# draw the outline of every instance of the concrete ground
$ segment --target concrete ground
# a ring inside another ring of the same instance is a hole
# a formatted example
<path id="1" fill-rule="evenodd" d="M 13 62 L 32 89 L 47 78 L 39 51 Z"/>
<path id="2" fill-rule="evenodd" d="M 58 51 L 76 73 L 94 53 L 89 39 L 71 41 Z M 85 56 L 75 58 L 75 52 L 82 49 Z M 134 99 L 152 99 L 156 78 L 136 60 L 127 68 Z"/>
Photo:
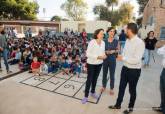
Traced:
<path id="1" fill-rule="evenodd" d="M 105 93 L 103 93 L 98 101 L 90 98 L 90 102 L 84 105 L 81 103 L 80 99 L 83 98 L 84 92 L 83 94 L 85 79 L 86 75 L 82 74 L 81 78 L 77 78 L 76 76 L 72 77 L 63 75 L 60 73 L 55 75 L 50 73 L 50 76 L 43 76 L 39 77 L 33 76 L 27 72 L 22 73 L 10 78 L 0 81 L 0 114 L 81 114 L 122 114 L 123 110 L 127 108 L 128 103 L 129 99 L 129 93 L 127 88 L 125 96 L 122 106 L 122 110 L 109 110 L 108 107 L 109 105 L 113 105 L 116 101 L 118 90 L 120 75 L 122 64 L 121 62 L 118 62 L 116 72 L 115 96 L 110 96 L 108 87 Z M 138 88 L 137 93 L 138 93 L 137 100 L 135 108 L 136 108 L 133 114 L 159 114 L 153 111 L 152 111 L 151 107 L 155 106 L 159 106 L 160 102 L 159 83 L 160 74 L 162 69 L 161 62 L 161 58 L 155 55 L 156 63 L 153 62 L 153 59 L 151 59 L 151 64 L 150 68 L 144 69 L 142 71 L 141 77 L 138 84 Z M 100 93 L 101 83 L 102 71 L 98 81 L 97 89 L 97 93 Z M 17 70 L 13 66 L 13 70 Z M 1 77 L 3 73 L 0 73 Z"/>

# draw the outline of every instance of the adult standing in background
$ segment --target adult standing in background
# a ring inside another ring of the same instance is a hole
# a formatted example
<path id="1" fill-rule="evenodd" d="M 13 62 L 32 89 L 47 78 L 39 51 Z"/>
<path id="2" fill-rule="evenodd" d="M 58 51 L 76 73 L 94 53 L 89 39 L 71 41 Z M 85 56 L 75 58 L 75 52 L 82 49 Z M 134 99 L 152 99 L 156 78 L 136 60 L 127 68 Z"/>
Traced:
<path id="1" fill-rule="evenodd" d="M 125 95 L 125 90 L 127 86 L 128 83 L 129 85 L 130 100 L 129 103 L 128 110 L 126 110 L 125 109 L 124 114 L 128 114 L 132 112 L 135 104 L 136 98 L 136 90 L 139 78 L 141 73 L 142 59 L 142 58 L 145 48 L 144 42 L 137 36 L 138 30 L 138 28 L 136 24 L 134 23 L 129 23 L 127 26 L 126 35 L 127 33 L 128 38 L 125 45 L 122 55 L 119 55 L 117 59 L 124 62 L 124 66 L 122 67 L 120 83 L 118 96 L 116 104 L 113 106 L 109 106 L 110 109 L 120 109 L 123 101 L 124 93 Z"/>
<path id="2" fill-rule="evenodd" d="M 87 78 L 85 90 L 85 96 L 82 100 L 82 104 L 86 104 L 88 100 L 89 93 L 90 87 L 91 89 L 91 96 L 96 99 L 100 98 L 99 97 L 96 93 L 95 90 L 97 82 L 98 77 L 100 73 L 102 66 L 103 60 L 106 59 L 105 50 L 105 44 L 103 40 L 104 32 L 104 30 L 103 29 L 99 29 L 95 31 L 94 35 L 94 39 L 89 42 L 86 54 L 87 54 Z"/>
<path id="3" fill-rule="evenodd" d="M 153 51 L 155 50 L 155 46 L 157 42 L 157 40 L 154 36 L 154 31 L 150 31 L 148 34 L 148 36 L 145 40 L 144 38 L 145 46 L 144 61 L 144 67 L 149 67 L 150 60 L 151 56 L 152 56 L 155 62 Z"/>
<path id="4" fill-rule="evenodd" d="M 1 54 L 2 54 L 5 66 L 6 66 L 6 69 L 7 73 L 11 73 L 10 69 L 9 71 L 8 58 L 8 47 L 7 40 L 5 35 L 5 31 L 3 30 L 1 31 L 0 40 L 0 71 L 2 71 L 1 62 Z"/>
<path id="5" fill-rule="evenodd" d="M 87 38 L 87 34 L 85 29 L 83 29 L 82 33 L 81 33 L 84 46 L 85 44 L 86 46 Z"/>
<path id="6" fill-rule="evenodd" d="M 122 53 L 125 45 L 126 39 L 126 35 L 124 30 L 122 30 L 120 36 L 119 34 L 119 38 L 121 49 L 121 51 Z"/>
<path id="7" fill-rule="evenodd" d="M 107 57 L 104 61 L 103 64 L 103 75 L 102 86 L 103 86 L 101 90 L 102 92 L 105 91 L 105 90 L 107 83 L 108 80 L 107 79 L 108 70 L 109 70 L 110 76 L 110 95 L 114 95 L 114 93 L 113 88 L 114 90 L 115 76 L 116 62 L 116 58 L 120 49 L 119 43 L 118 40 L 117 40 L 114 38 L 115 34 L 115 29 L 113 27 L 109 27 L 111 28 L 108 28 L 107 33 L 109 34 L 109 38 L 106 40 L 105 41 L 105 50 Z"/>

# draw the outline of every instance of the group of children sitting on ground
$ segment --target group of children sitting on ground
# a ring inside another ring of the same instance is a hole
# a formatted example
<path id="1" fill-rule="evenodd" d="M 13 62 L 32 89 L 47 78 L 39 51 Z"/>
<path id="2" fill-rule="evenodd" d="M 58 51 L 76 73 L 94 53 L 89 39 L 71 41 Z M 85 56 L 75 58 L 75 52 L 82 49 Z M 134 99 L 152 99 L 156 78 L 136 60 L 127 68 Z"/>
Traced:
<path id="1" fill-rule="evenodd" d="M 15 40 L 16 39 L 10 39 L 8 40 L 9 48 L 10 55 L 9 64 L 13 65 L 15 64 L 19 64 L 20 71 L 21 70 L 29 69 L 29 72 L 34 74 L 35 75 L 45 75 L 49 73 L 55 73 L 60 70 L 61 72 L 62 70 L 63 75 L 68 75 L 72 74 L 76 75 L 80 78 L 80 73 L 83 72 L 85 73 L 87 71 L 86 66 L 86 56 L 85 52 L 86 48 L 86 45 L 84 45 L 82 40 L 81 37 L 75 37 L 77 36 L 71 37 L 65 36 L 61 36 L 57 38 L 49 38 L 42 36 L 38 37 L 30 38 L 19 39 Z"/>

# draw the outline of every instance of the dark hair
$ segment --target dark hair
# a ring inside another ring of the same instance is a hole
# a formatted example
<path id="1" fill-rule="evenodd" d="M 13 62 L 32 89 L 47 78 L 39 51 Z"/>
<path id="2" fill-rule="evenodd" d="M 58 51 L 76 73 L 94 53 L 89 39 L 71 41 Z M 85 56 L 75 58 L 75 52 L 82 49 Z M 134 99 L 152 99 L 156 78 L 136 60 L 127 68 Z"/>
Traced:
<path id="1" fill-rule="evenodd" d="M 2 29 L 1 34 L 4 35 L 5 33 L 4 29 L 3 31 Z"/>
<path id="2" fill-rule="evenodd" d="M 116 33 L 116 31 L 114 27 L 108 27 L 107 31 L 105 32 L 109 33 L 109 30 L 110 32 L 113 28 L 115 31 L 115 35 Z"/>
<path id="3" fill-rule="evenodd" d="M 138 34 L 138 29 L 137 24 L 133 23 L 128 23 L 127 25 L 127 29 L 130 29 L 131 30 L 133 34 Z"/>
<path id="4" fill-rule="evenodd" d="M 152 33 L 154 34 L 154 31 L 150 31 L 150 32 L 149 31 L 147 35 L 149 38 L 150 33 Z"/>
<path id="5" fill-rule="evenodd" d="M 94 39 L 97 39 L 97 35 L 102 31 L 104 31 L 104 29 L 97 29 L 94 33 L 94 37 L 93 35 Z"/>
<path id="6" fill-rule="evenodd" d="M 125 33 L 124 29 L 123 28 L 121 32 L 124 33 Z"/>

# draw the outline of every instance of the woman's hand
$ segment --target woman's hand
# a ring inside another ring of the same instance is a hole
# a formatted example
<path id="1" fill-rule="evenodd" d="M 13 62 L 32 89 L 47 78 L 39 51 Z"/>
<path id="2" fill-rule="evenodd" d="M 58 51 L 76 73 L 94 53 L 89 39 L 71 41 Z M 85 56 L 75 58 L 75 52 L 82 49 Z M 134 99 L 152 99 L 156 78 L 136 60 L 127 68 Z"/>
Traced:
<path id="1" fill-rule="evenodd" d="M 112 54 L 117 52 L 115 50 L 111 50 L 109 51 L 105 51 L 106 54 Z"/>
<path id="2" fill-rule="evenodd" d="M 105 55 L 101 56 L 98 56 L 97 60 L 98 59 L 103 60 L 107 58 L 107 56 Z"/>

